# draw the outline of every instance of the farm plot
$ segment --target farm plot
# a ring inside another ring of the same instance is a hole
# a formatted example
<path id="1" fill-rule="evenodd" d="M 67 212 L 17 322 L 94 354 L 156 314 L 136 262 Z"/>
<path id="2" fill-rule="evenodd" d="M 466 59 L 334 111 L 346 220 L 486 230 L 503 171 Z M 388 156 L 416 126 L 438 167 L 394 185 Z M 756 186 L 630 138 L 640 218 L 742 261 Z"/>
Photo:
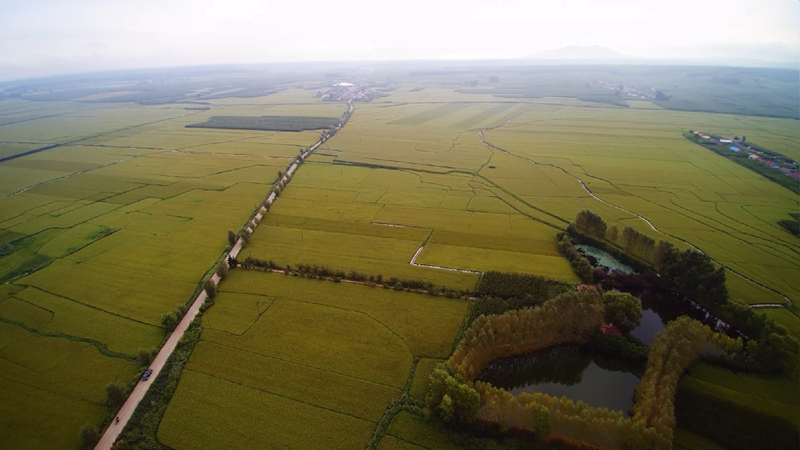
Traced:
<path id="1" fill-rule="evenodd" d="M 472 177 L 460 174 L 443 175 L 336 165 L 307 163 L 273 205 L 242 254 L 275 261 L 282 265 L 308 264 L 389 277 L 421 279 L 454 288 L 474 288 L 477 275 L 415 266 L 409 263 L 421 245 L 426 245 L 416 263 L 477 271 L 485 271 L 500 266 L 507 270 L 538 274 L 570 281 L 577 281 L 572 270 L 556 249 L 555 236 L 558 230 L 522 215 L 486 190 L 486 195 L 476 195 Z"/>
<path id="2" fill-rule="evenodd" d="M 775 212 L 797 207 L 797 201 L 790 192 L 710 152 L 699 151 L 682 137 L 682 130 L 702 126 L 744 134 L 772 129 L 778 137 L 788 133 L 783 119 L 745 119 L 717 114 L 683 113 L 648 110 L 565 108 L 558 111 L 539 110 L 531 106 L 524 113 L 503 126 L 486 132 L 486 139 L 514 156 L 495 150 L 490 163 L 497 169 L 483 169 L 480 174 L 531 204 L 568 220 L 581 209 L 590 209 L 603 215 L 610 225 L 634 227 L 656 239 L 681 239 L 692 243 L 732 270 L 782 292 L 795 300 L 800 299 L 800 289 L 795 281 L 800 277 L 800 240 L 775 226 Z M 657 233 L 641 220 L 589 197 L 574 177 L 579 177 L 602 199 L 648 218 L 666 235 Z M 739 280 L 728 282 L 732 295 L 753 303 L 765 303 L 765 298 Z M 518 181 L 525 173 L 534 174 L 537 170 L 546 172 L 531 183 Z"/>
<path id="3" fill-rule="evenodd" d="M 208 121 L 201 123 L 197 123 L 186 125 L 187 128 L 202 128 L 225 129 L 251 130 L 268 131 L 300 131 L 326 129 L 332 127 L 337 120 L 336 118 L 322 117 L 292 116 L 262 116 L 258 117 L 236 116 L 212 116 Z"/>
<path id="4" fill-rule="evenodd" d="M 249 448 L 255 442 L 267 447 L 288 445 L 294 448 L 362 448 L 369 440 L 388 403 L 404 390 L 414 358 L 444 356 L 449 353 L 467 307 L 466 301 L 346 284 L 332 285 L 331 283 L 253 271 L 235 270 L 228 274 L 213 307 L 203 317 L 204 330 L 159 428 L 159 440 L 175 448 L 215 448 L 223 442 L 227 448 Z M 257 427 L 248 426 L 254 419 L 261 425 Z M 207 427 L 209 419 L 220 426 Z"/>
<path id="5" fill-rule="evenodd" d="M 158 347 L 166 334 L 159 317 L 191 298 L 199 283 L 226 247 L 226 230 L 239 230 L 275 180 L 277 175 L 300 150 L 316 141 L 317 133 L 282 133 L 267 136 L 257 132 L 230 135 L 223 131 L 184 129 L 198 112 L 176 107 L 146 107 L 135 105 L 90 106 L 77 104 L 60 115 L 0 126 L 0 141 L 31 140 L 26 146 L 63 145 L 0 163 L 0 281 L 11 281 L 0 289 L 0 364 L 3 372 L 0 400 L 0 442 L 16 448 L 51 448 L 54 441 L 64 448 L 79 448 L 78 432 L 83 425 L 99 426 L 108 412 L 104 391 L 109 382 L 131 383 L 139 374 L 138 350 Z M 186 146 L 212 144 L 212 149 L 190 150 Z M 236 147 L 252 136 L 260 139 Z"/>

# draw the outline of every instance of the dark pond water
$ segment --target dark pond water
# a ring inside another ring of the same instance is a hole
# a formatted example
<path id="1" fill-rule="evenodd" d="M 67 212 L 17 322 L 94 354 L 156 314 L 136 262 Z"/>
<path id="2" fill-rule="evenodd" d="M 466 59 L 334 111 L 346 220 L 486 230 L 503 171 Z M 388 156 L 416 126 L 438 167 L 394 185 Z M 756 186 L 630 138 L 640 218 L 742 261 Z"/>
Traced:
<path id="1" fill-rule="evenodd" d="M 596 356 L 576 346 L 557 346 L 545 350 L 495 361 L 485 368 L 479 379 L 505 389 L 515 395 L 525 392 L 532 393 L 539 392 L 558 397 L 564 396 L 574 401 L 581 401 L 593 407 L 602 407 L 622 411 L 626 416 L 632 404 L 634 391 L 640 379 L 621 364 Z"/>
<path id="2" fill-rule="evenodd" d="M 682 315 L 686 315 L 707 325 L 713 330 L 725 333 L 736 338 L 738 331 L 730 329 L 728 325 L 688 298 L 679 294 L 667 292 L 644 291 L 639 298 L 642 304 L 643 315 L 640 326 L 630 332 L 647 345 L 652 343 L 656 334 L 664 329 L 666 324 Z"/>

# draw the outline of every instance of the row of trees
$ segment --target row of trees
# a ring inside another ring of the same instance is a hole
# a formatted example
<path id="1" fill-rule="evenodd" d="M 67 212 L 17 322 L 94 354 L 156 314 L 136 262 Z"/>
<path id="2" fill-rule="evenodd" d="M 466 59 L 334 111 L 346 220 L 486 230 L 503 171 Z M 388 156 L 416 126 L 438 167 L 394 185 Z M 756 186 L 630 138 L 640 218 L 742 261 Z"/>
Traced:
<path id="1" fill-rule="evenodd" d="M 531 298 L 542 302 L 560 293 L 564 292 L 570 288 L 568 284 L 564 282 L 533 275 L 508 272 L 489 271 L 483 274 L 476 289 L 476 294 L 504 298 Z"/>
<path id="2" fill-rule="evenodd" d="M 591 291 L 563 294 L 537 307 L 510 311 L 498 316 L 479 316 L 466 331 L 461 341 L 448 362 L 454 373 L 466 380 L 474 380 L 489 362 L 504 357 L 531 352 L 559 344 L 586 342 L 594 331 L 598 329 L 602 322 L 604 313 L 599 294 Z"/>
<path id="3" fill-rule="evenodd" d="M 771 319 L 756 311 L 740 299 L 732 299 L 722 307 L 720 316 L 725 320 L 735 324 L 742 331 L 751 338 L 745 345 L 740 338 L 737 344 L 733 344 L 723 348 L 729 356 L 726 362 L 731 363 L 735 368 L 756 369 L 771 371 L 786 370 L 793 359 L 792 355 L 800 352 L 800 345 L 796 339 L 790 335 L 785 327 L 776 323 Z"/>
<path id="4" fill-rule="evenodd" d="M 161 319 L 161 323 L 168 333 L 173 331 L 178 325 L 188 309 L 186 305 L 177 304 L 172 312 L 162 314 Z"/>
<path id="5" fill-rule="evenodd" d="M 625 418 L 621 412 L 591 407 L 580 401 L 574 402 L 564 397 L 558 398 L 539 393 L 525 393 L 515 396 L 503 389 L 478 381 L 472 387 L 467 383 L 458 384 L 465 378 L 456 371 L 448 372 L 446 364 L 436 370 L 431 378 L 432 389 L 427 399 L 428 407 L 442 416 L 450 417 L 448 408 L 453 404 L 454 418 L 463 422 L 470 422 L 475 416 L 474 390 L 480 398 L 480 406 L 477 410 L 477 419 L 499 425 L 502 432 L 514 429 L 532 432 L 547 443 L 563 442 L 578 447 L 587 445 L 611 449 L 672 449 L 673 430 L 675 426 L 674 401 L 679 379 L 689 364 L 696 359 L 712 334 L 709 328 L 696 321 L 683 317 L 672 322 L 657 337 L 651 348 L 645 373 L 636 391 L 632 418 Z"/>
<path id="6" fill-rule="evenodd" d="M 595 269 L 587 258 L 576 249 L 572 241 L 567 234 L 563 234 L 560 239 L 559 246 L 563 255 L 566 257 L 575 272 L 582 281 L 587 282 L 591 282 L 593 279 L 593 274 Z"/>
<path id="7" fill-rule="evenodd" d="M 646 429 L 652 428 L 656 434 L 649 437 L 654 445 L 652 448 L 671 448 L 671 444 L 675 425 L 674 402 L 679 380 L 685 370 L 700 354 L 712 333 L 708 327 L 685 316 L 682 316 L 668 324 L 665 330 L 657 335 L 650 349 L 645 373 L 637 387 L 633 409 L 633 420 Z"/>
<path id="8" fill-rule="evenodd" d="M 241 262 L 241 268 L 260 270 L 278 270 L 287 274 L 320 279 L 331 279 L 335 281 L 349 280 L 372 285 L 381 285 L 385 288 L 410 291 L 424 291 L 432 295 L 441 295 L 453 298 L 468 297 L 472 294 L 468 289 L 460 290 L 451 289 L 444 286 L 436 286 L 433 282 L 420 279 L 403 279 L 393 276 L 387 279 L 382 274 L 372 275 L 353 270 L 346 272 L 342 270 L 332 269 L 327 266 L 320 266 L 308 264 L 299 264 L 295 267 L 289 265 L 281 266 L 272 260 L 264 260 L 248 256 Z"/>
<path id="9" fill-rule="evenodd" d="M 629 437 L 635 434 L 631 420 L 625 418 L 622 412 L 588 406 L 582 402 L 574 402 L 564 397 L 555 397 L 539 393 L 523 393 L 516 397 L 509 392 L 481 382 L 476 382 L 476 389 L 482 396 L 482 406 L 479 415 L 480 420 L 499 424 L 502 430 L 516 429 L 535 433 L 543 441 L 553 443 L 557 441 L 565 442 L 579 448 L 588 444 L 597 447 L 609 449 L 620 449 L 625 447 Z"/>

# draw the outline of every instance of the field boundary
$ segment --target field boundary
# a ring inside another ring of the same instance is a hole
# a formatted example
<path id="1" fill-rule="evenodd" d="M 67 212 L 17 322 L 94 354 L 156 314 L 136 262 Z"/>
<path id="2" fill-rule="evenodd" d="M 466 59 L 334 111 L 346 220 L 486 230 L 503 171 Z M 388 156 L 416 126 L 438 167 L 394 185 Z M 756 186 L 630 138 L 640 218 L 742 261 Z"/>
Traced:
<path id="1" fill-rule="evenodd" d="M 555 165 L 546 163 L 542 163 L 517 155 L 495 145 L 485 139 L 484 131 L 489 129 L 484 129 L 479 131 L 481 142 L 489 148 L 497 150 L 514 157 L 522 159 L 535 165 L 540 165 L 553 167 L 558 169 L 579 182 L 584 190 L 593 198 L 601 203 L 632 215 L 645 222 L 654 231 L 660 234 L 677 240 L 689 246 L 696 251 L 706 254 L 703 250 L 687 240 L 660 230 L 647 218 L 639 214 L 617 205 L 604 200 L 593 193 L 586 185 L 582 179 L 570 173 L 562 167 Z M 767 286 L 740 273 L 734 269 L 709 256 L 711 260 L 723 267 L 727 270 L 745 280 L 755 284 L 762 288 L 766 289 L 783 297 L 786 301 L 788 306 L 795 306 L 790 298 L 785 294 L 777 289 Z M 752 304 L 752 306 L 759 304 Z"/>

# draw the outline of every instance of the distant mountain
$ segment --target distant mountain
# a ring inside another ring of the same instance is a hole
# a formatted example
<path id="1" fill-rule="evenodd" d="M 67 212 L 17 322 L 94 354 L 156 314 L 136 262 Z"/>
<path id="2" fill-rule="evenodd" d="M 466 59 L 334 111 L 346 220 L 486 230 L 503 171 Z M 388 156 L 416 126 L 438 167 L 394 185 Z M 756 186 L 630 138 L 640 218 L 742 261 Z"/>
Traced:
<path id="1" fill-rule="evenodd" d="M 569 46 L 558 49 L 545 50 L 521 57 L 525 59 L 550 60 L 578 60 L 607 61 L 630 60 L 635 58 L 627 56 L 606 47 L 598 46 Z"/>
<path id="2" fill-rule="evenodd" d="M 646 65 L 676 65 L 699 66 L 748 67 L 776 68 L 797 70 L 800 65 L 797 61 L 772 61 L 763 59 L 740 57 L 668 58 L 662 58 L 644 57 L 625 55 L 606 47 L 600 46 L 568 46 L 563 48 L 539 51 L 518 58 L 542 64 L 623 64 Z"/>

